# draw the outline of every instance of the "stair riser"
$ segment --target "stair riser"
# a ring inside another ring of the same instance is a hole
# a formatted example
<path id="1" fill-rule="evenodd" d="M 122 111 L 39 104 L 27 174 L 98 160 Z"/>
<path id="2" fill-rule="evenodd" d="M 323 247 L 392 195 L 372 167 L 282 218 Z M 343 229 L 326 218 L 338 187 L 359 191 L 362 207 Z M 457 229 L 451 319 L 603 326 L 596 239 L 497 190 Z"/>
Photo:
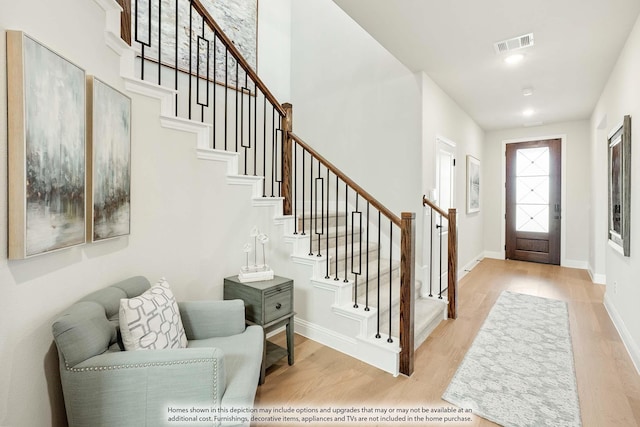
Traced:
<path id="1" fill-rule="evenodd" d="M 338 265 L 337 270 L 340 277 L 344 278 L 345 272 L 345 264 L 347 269 L 347 274 L 351 274 L 351 256 L 350 252 L 346 260 L 339 253 L 338 258 Z M 362 259 L 361 270 L 363 276 L 365 274 L 367 259 L 366 253 L 363 251 L 362 257 L 358 256 L 353 257 L 354 267 L 357 270 L 361 258 Z M 369 251 L 369 261 L 371 262 L 376 260 L 378 255 L 377 249 L 373 249 Z M 331 274 L 334 274 L 336 267 L 335 258 L 332 258 L 329 267 Z M 330 253 L 330 256 L 334 257 L 335 255 Z"/>
<path id="2" fill-rule="evenodd" d="M 329 253 L 333 255 L 336 247 L 343 250 L 346 242 L 349 252 L 351 251 L 351 246 L 352 238 L 351 234 L 345 235 L 344 234 L 338 235 L 337 242 L 335 234 L 330 234 L 329 236 L 328 243 Z M 322 253 L 327 252 L 327 237 L 326 234 L 320 236 L 320 249 Z M 318 249 L 318 235 L 314 234 L 311 234 L 313 242 L 313 247 L 315 253 Z M 360 234 L 354 233 L 353 239 L 355 243 L 355 250 L 357 251 L 360 240 Z M 310 235 L 308 229 L 305 235 Z M 365 244 L 363 241 L 363 247 Z"/>
<path id="3" fill-rule="evenodd" d="M 304 230 L 307 232 L 314 231 L 316 226 L 316 222 L 315 217 L 310 217 L 308 213 L 306 213 L 303 221 L 301 212 L 296 215 L 299 217 L 297 225 L 299 231 L 302 231 L 304 224 Z M 344 226 L 347 224 L 347 220 L 344 215 L 339 215 L 337 216 L 331 215 L 327 218 L 325 215 L 324 220 L 324 224 L 325 232 L 329 228 L 337 226 Z M 322 222 L 322 218 L 318 218 L 317 223 L 317 228 L 321 230 Z M 351 222 L 350 216 L 348 216 L 348 226 Z"/>

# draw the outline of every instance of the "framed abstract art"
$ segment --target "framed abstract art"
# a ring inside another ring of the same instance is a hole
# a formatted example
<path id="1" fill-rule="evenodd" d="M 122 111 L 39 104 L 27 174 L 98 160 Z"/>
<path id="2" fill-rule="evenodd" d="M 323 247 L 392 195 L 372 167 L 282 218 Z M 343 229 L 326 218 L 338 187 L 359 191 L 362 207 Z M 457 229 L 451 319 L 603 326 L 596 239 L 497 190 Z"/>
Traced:
<path id="1" fill-rule="evenodd" d="M 21 259 L 85 243 L 85 232 L 86 160 L 85 155 L 86 133 L 85 125 L 86 87 L 84 70 L 21 31 L 7 31 L 7 68 L 9 184 L 9 259 Z"/>

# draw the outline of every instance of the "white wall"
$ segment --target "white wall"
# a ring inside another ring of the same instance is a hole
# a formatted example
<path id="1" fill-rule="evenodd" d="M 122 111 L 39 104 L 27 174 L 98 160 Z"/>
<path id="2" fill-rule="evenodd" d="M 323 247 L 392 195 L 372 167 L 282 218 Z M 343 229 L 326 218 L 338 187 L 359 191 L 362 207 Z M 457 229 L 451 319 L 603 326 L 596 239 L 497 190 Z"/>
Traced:
<path id="1" fill-rule="evenodd" d="M 292 8 L 292 97 L 294 112 L 293 126 L 296 133 L 394 212 L 409 211 L 417 212 L 420 206 L 420 85 L 415 76 L 330 0 L 293 1 Z"/>
<path id="2" fill-rule="evenodd" d="M 222 298 L 222 277 L 236 273 L 243 262 L 242 248 L 253 225 L 258 225 L 272 237 L 273 246 L 281 244 L 282 229 L 273 225 L 271 208 L 251 208 L 251 190 L 247 187 L 228 186 L 225 182 L 226 165 L 196 160 L 194 136 L 159 128 L 159 102 L 132 94 L 132 175 L 131 236 L 79 247 L 20 261 L 7 261 L 7 179 L 6 102 L 0 102 L 0 426 L 25 426 L 66 425 L 58 374 L 57 355 L 53 347 L 50 326 L 57 313 L 87 293 L 134 274 L 142 274 L 154 281 L 164 275 L 172 285 L 178 299 Z M 104 81 L 121 90 L 124 86 L 118 74 L 119 59 L 104 43 L 104 14 L 95 2 L 84 0 L 25 0 L 3 5 L 0 14 L 0 99 L 6 99 L 6 66 L 5 29 L 23 30 Z M 273 23 L 268 21 L 260 28 L 273 30 L 261 33 L 261 47 L 260 60 L 260 68 L 277 87 L 278 96 L 288 96 L 288 85 L 277 79 L 277 70 L 288 69 L 286 52 L 278 55 L 277 63 L 269 61 L 269 50 L 275 45 L 268 36 L 277 32 Z M 263 13 L 260 19 L 278 16 L 286 39 L 287 14 Z M 287 0 L 260 0 L 261 8 L 270 5 L 287 8 Z"/>
<path id="3" fill-rule="evenodd" d="M 484 150 L 483 180 L 485 187 L 483 202 L 487 209 L 484 217 L 485 239 L 485 249 L 491 256 L 504 257 L 504 178 L 505 162 L 504 145 L 505 141 L 512 141 L 534 140 L 540 138 L 563 137 L 562 157 L 563 177 L 562 189 L 563 193 L 562 222 L 563 246 L 561 250 L 561 265 L 577 268 L 586 268 L 589 255 L 589 195 L 591 165 L 589 158 L 590 148 L 589 121 L 574 121 L 542 126 L 487 132 Z"/>
<path id="4" fill-rule="evenodd" d="M 290 102 L 291 94 L 291 0 L 259 0 L 258 5 L 258 66 L 257 73 L 280 103 Z"/>
<path id="5" fill-rule="evenodd" d="M 456 144 L 456 170 L 455 183 L 456 195 L 454 205 L 457 209 L 459 255 L 458 256 L 459 277 L 463 276 L 465 268 L 473 268 L 476 261 L 482 257 L 484 249 L 483 217 L 486 217 L 487 206 L 482 199 L 480 212 L 468 214 L 466 210 L 466 156 L 470 155 L 480 160 L 482 172 L 485 168 L 483 151 L 484 131 L 425 73 L 420 73 L 422 96 L 422 138 L 423 142 L 422 159 L 422 194 L 429 195 L 429 191 L 436 186 L 436 163 L 437 137 L 444 138 Z M 483 175 L 481 177 L 481 196 L 488 191 Z M 428 267 L 428 251 L 424 251 L 423 266 Z M 425 240 L 428 239 L 428 231 L 425 226 Z M 426 217 L 425 225 L 430 220 Z M 426 208 L 423 213 L 428 216 Z"/>
<path id="6" fill-rule="evenodd" d="M 640 150 L 638 146 L 640 131 L 640 82 L 637 78 L 640 74 L 640 18 L 631 33 L 612 73 L 602 93 L 591 118 L 592 148 L 592 162 L 597 169 L 597 175 L 594 175 L 595 184 L 592 189 L 592 210 L 598 214 L 594 216 L 594 231 L 591 244 L 604 249 L 607 288 L 605 296 L 605 303 L 634 361 L 636 368 L 640 370 L 640 312 L 637 305 L 640 299 L 640 230 L 640 178 L 638 174 L 640 162 Z M 632 115 L 631 222 L 631 256 L 626 258 L 607 245 L 607 167 L 606 140 L 608 133 L 622 121 L 624 115 Z M 595 253 L 594 265 L 602 265 L 599 253 Z"/>
<path id="7" fill-rule="evenodd" d="M 482 213 L 467 215 L 465 209 L 466 153 L 482 159 L 483 131 L 457 104 L 423 73 L 412 73 L 330 0 L 292 2 L 292 96 L 294 108 L 294 131 L 322 153 L 394 212 L 412 211 L 417 213 L 417 262 L 419 266 L 425 264 L 422 258 L 422 230 L 423 220 L 421 198 L 432 186 L 435 178 L 434 147 L 437 134 L 453 140 L 458 144 L 459 165 L 457 169 L 458 191 L 456 203 L 459 215 L 460 268 L 469 264 L 483 253 Z"/>

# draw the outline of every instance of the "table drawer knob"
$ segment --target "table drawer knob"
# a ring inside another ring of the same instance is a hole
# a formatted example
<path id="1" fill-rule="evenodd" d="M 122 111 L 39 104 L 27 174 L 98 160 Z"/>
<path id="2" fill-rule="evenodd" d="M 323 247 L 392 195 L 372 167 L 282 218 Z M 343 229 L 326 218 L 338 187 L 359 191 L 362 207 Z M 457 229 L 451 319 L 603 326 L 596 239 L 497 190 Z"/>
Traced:
<path id="1" fill-rule="evenodd" d="M 281 309 L 282 305 L 281 303 L 277 303 L 275 307 L 277 308 L 275 309 L 279 309 L 277 310 Z"/>

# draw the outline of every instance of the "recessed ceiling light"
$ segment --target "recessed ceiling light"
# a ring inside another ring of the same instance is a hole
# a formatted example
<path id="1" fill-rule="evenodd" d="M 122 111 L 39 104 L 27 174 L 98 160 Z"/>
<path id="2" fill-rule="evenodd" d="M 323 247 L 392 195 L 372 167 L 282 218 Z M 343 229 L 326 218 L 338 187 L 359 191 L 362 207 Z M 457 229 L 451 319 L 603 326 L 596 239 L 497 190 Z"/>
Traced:
<path id="1" fill-rule="evenodd" d="M 527 97 L 533 95 L 533 89 L 530 87 L 526 87 L 522 89 L 522 92 L 523 96 Z"/>
<path id="2" fill-rule="evenodd" d="M 508 56 L 504 59 L 505 63 L 506 63 L 510 65 L 514 65 L 522 61 L 524 57 L 524 55 L 522 54 L 513 54 Z"/>
<path id="3" fill-rule="evenodd" d="M 522 112 L 523 116 L 528 117 L 529 117 L 535 114 L 535 111 L 533 109 L 529 108 L 527 109 L 526 109 Z"/>

